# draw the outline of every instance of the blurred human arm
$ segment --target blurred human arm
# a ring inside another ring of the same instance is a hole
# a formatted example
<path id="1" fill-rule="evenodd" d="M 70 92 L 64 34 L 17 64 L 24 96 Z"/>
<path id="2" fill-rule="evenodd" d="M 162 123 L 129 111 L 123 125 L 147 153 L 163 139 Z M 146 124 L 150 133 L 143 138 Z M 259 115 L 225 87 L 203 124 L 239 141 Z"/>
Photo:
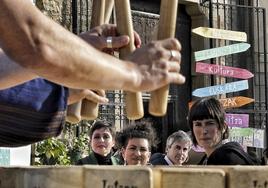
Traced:
<path id="1" fill-rule="evenodd" d="M 155 42 L 137 50 L 134 54 L 132 54 L 128 61 L 123 61 L 96 50 L 93 46 L 89 45 L 84 41 L 45 16 L 28 1 L 10 0 L 0 0 L 0 43 L 7 55 L 13 59 L 16 63 L 37 75 L 51 81 L 71 88 L 84 89 L 121 89 L 131 91 L 153 90 L 170 83 L 178 83 L 180 84 L 184 82 L 184 77 L 179 73 L 180 69 L 180 45 L 178 41 L 174 39 L 167 39 L 169 40 Z M 177 57 L 170 60 L 170 50 L 176 51 Z"/>

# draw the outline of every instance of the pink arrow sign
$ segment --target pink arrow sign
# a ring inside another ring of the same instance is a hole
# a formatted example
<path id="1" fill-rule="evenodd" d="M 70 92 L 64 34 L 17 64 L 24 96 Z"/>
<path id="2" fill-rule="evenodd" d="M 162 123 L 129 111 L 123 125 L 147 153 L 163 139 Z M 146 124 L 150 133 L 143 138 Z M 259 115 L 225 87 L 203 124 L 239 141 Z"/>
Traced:
<path id="1" fill-rule="evenodd" d="M 228 126 L 231 127 L 248 127 L 249 125 L 249 115 L 247 114 L 229 114 L 229 113 L 225 115 L 225 119 Z"/>
<path id="2" fill-rule="evenodd" d="M 228 66 L 224 66 L 220 65 L 210 64 L 199 62 L 197 62 L 196 65 L 196 72 L 201 73 L 209 74 L 218 75 L 226 77 L 230 77 L 244 79 L 248 79 L 254 76 L 251 72 L 245 69 L 237 68 Z"/>

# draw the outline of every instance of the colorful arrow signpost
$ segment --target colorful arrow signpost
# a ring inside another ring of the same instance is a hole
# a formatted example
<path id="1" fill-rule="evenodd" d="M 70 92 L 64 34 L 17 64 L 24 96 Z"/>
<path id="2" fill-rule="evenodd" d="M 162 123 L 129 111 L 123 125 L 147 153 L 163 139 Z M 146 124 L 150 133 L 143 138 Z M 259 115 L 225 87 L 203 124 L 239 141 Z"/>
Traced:
<path id="1" fill-rule="evenodd" d="M 196 65 L 196 72 L 200 73 L 216 75 L 227 77 L 230 77 L 244 79 L 248 79 L 254 76 L 251 72 L 245 69 L 237 68 L 228 66 L 224 66 L 220 65 L 210 64 L 199 62 L 197 62 Z"/>
<path id="2" fill-rule="evenodd" d="M 233 97 L 229 98 L 219 99 L 224 108 L 235 108 L 243 106 L 252 102 L 254 102 L 254 99 L 246 97 L 240 96 L 236 96 L 238 97 Z"/>
<path id="3" fill-rule="evenodd" d="M 240 96 L 236 96 L 238 97 L 225 98 L 219 99 L 219 100 L 225 109 L 230 108 L 237 108 L 243 106 L 252 102 L 254 102 L 254 99 L 246 97 Z M 190 109 L 193 104 L 193 101 L 192 101 L 188 103 Z"/>
<path id="4" fill-rule="evenodd" d="M 248 89 L 248 81 L 246 80 L 241 80 L 243 81 L 238 81 L 225 84 L 213 86 L 206 87 L 204 88 L 200 88 L 193 91 L 192 94 L 193 96 L 202 97 L 210 96 L 227 93 L 240 91 Z"/>
<path id="5" fill-rule="evenodd" d="M 192 32 L 201 36 L 208 38 L 221 39 L 237 41 L 246 42 L 247 40 L 247 35 L 245 32 L 241 32 L 228 30 L 219 29 L 204 27 L 199 27 L 194 29 L 193 28 Z"/>
<path id="6" fill-rule="evenodd" d="M 209 59 L 218 57 L 233 54 L 243 52 L 247 50 L 250 46 L 250 44 L 246 43 L 239 43 L 235 44 L 229 45 L 223 47 L 219 47 L 205 50 L 195 52 L 194 54 L 195 58 L 195 61 L 199 61 Z"/>
<path id="7" fill-rule="evenodd" d="M 247 114 L 226 114 L 225 117 L 226 122 L 228 126 L 233 127 L 248 127 L 249 125 L 249 115 Z"/>
<path id="8" fill-rule="evenodd" d="M 204 97 L 221 94 L 240 91 L 248 89 L 248 83 L 247 79 L 252 78 L 254 75 L 249 71 L 245 69 L 219 65 L 196 62 L 196 72 L 201 73 L 235 78 L 244 79 L 245 80 L 225 84 L 213 86 L 202 88 L 197 89 L 193 91 L 192 95 L 199 97 Z M 195 61 L 200 61 L 227 55 L 234 54 L 246 51 L 251 45 L 247 43 L 238 43 L 236 44 L 194 52 Z M 193 29 L 192 32 L 198 35 L 208 38 L 220 39 L 238 41 L 243 42 L 247 42 L 247 34 L 244 32 L 225 30 L 212 28 L 202 27 L 198 27 L 200 28 Z M 227 113 L 225 117 L 226 122 L 229 127 L 235 127 L 237 129 L 248 129 L 249 125 L 249 114 L 231 114 Z M 219 99 L 224 108 L 233 108 L 240 107 L 244 105 L 248 104 L 254 101 L 254 99 L 240 96 L 228 98 Z M 189 108 L 192 106 L 193 102 L 189 102 Z"/>

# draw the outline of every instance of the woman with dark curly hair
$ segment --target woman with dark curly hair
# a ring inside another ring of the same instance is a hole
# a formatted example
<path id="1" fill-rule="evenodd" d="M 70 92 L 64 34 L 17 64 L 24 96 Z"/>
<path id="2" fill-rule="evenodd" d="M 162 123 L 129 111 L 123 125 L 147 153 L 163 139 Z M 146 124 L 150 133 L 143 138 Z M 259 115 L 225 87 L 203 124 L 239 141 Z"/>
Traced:
<path id="1" fill-rule="evenodd" d="M 188 118 L 188 122 L 192 132 L 193 144 L 201 146 L 205 150 L 206 156 L 201 160 L 200 164 L 211 165 L 254 165 L 259 164 L 259 161 L 251 156 L 243 150 L 239 143 L 235 142 L 228 142 L 229 131 L 227 125 L 225 121 L 225 112 L 223 107 L 217 98 L 209 97 L 207 98 L 202 98 L 196 101 L 191 108 L 189 112 Z"/>
<path id="2" fill-rule="evenodd" d="M 119 136 L 118 140 L 120 144 L 121 148 L 121 150 L 125 165 L 144 165 L 148 164 L 150 158 L 151 152 L 151 147 L 156 145 L 156 133 L 155 131 L 149 123 L 144 121 L 139 121 L 141 122 L 135 122 L 135 124 L 131 125 L 124 129 L 122 133 Z"/>

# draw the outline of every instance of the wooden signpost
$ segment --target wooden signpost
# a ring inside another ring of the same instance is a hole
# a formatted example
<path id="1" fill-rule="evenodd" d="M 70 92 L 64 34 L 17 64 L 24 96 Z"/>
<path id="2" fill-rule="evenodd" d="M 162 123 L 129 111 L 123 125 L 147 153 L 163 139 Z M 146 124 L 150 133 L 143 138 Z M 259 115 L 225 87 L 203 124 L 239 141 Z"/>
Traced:
<path id="1" fill-rule="evenodd" d="M 219 29 L 204 27 L 199 27 L 194 29 L 193 28 L 192 32 L 201 36 L 208 38 L 220 39 L 236 41 L 246 42 L 247 40 L 247 35 L 245 32 L 241 32 L 228 30 Z"/>
<path id="2" fill-rule="evenodd" d="M 250 46 L 250 44 L 246 43 L 237 43 L 239 44 L 226 45 L 228 46 L 214 48 L 200 51 L 198 51 L 194 53 L 195 59 L 195 61 L 199 61 L 209 59 L 218 57 L 233 54 L 243 52 L 247 50 Z"/>
<path id="3" fill-rule="evenodd" d="M 231 127 L 248 127 L 249 125 L 249 115 L 247 114 L 229 114 L 229 113 L 225 115 L 225 119 L 228 126 Z"/>
<path id="4" fill-rule="evenodd" d="M 238 81 L 225 84 L 213 86 L 206 87 L 204 88 L 200 88 L 193 91 L 192 94 L 193 96 L 202 97 L 210 96 L 227 93 L 240 91 L 248 89 L 248 81 L 246 80 L 241 80 L 243 81 Z"/>
<path id="5" fill-rule="evenodd" d="M 216 75 L 227 77 L 230 77 L 244 79 L 248 79 L 254 76 L 252 73 L 245 69 L 237 68 L 228 66 L 224 66 L 220 65 L 210 64 L 199 62 L 197 62 L 196 65 L 196 72 L 200 73 Z"/>
<path id="6" fill-rule="evenodd" d="M 224 98 L 220 99 L 219 100 L 225 109 L 232 108 L 237 108 L 243 106 L 252 102 L 254 102 L 254 99 L 246 97 L 241 96 L 237 96 L 237 97 Z M 190 102 L 189 103 L 189 108 L 191 108 L 191 106 L 192 106 L 194 102 L 192 101 Z"/>
<path id="7" fill-rule="evenodd" d="M 254 102 L 254 99 L 246 97 L 240 96 L 236 96 L 238 97 L 233 97 L 229 98 L 219 99 L 222 104 L 224 108 L 235 108 L 243 106 L 252 102 Z"/>

